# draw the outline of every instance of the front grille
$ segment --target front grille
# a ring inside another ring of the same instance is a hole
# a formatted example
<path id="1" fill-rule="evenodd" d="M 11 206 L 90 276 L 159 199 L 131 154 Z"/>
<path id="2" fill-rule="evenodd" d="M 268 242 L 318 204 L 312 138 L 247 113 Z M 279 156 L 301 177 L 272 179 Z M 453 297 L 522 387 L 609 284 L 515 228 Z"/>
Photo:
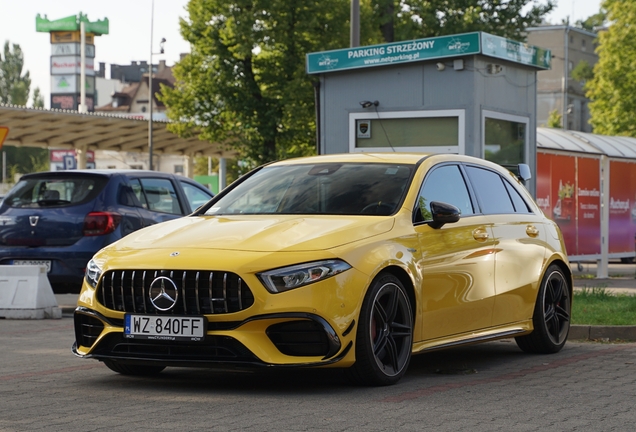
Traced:
<path id="1" fill-rule="evenodd" d="M 129 271 L 116 270 L 105 273 L 99 286 L 97 292 L 98 301 L 108 309 L 130 313 L 187 315 L 224 314 L 236 312 L 246 309 L 253 305 L 254 299 L 252 292 L 244 281 L 234 273 L 217 271 L 149 270 L 141 270 Z M 150 300 L 149 293 L 152 282 L 159 277 L 167 277 L 177 286 L 177 303 L 167 311 L 162 311 L 156 308 Z"/>

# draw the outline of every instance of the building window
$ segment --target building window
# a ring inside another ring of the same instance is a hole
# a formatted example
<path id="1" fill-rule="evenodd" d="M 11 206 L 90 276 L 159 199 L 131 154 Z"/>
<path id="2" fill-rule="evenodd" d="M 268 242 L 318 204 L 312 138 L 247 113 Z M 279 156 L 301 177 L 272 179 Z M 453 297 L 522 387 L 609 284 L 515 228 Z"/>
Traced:
<path id="1" fill-rule="evenodd" d="M 529 126 L 529 118 L 505 114 L 492 111 L 482 111 L 484 154 L 485 159 L 504 165 L 516 165 L 520 163 L 526 163 L 527 157 L 527 147 Z"/>
<path id="2" fill-rule="evenodd" d="M 175 174 L 179 174 L 183 175 L 184 171 L 184 165 L 174 165 L 174 172 Z"/>
<path id="3" fill-rule="evenodd" d="M 584 39 L 582 39 L 582 50 L 585 51 L 586 51 L 586 40 Z"/>
<path id="4" fill-rule="evenodd" d="M 143 169 L 143 166 L 141 165 L 130 165 L 130 169 L 134 169 L 139 170 Z"/>
<path id="5" fill-rule="evenodd" d="M 349 148 L 350 152 L 399 151 L 464 154 L 465 120 L 464 110 L 385 112 L 372 112 L 356 113 L 350 113 L 350 143 Z"/>

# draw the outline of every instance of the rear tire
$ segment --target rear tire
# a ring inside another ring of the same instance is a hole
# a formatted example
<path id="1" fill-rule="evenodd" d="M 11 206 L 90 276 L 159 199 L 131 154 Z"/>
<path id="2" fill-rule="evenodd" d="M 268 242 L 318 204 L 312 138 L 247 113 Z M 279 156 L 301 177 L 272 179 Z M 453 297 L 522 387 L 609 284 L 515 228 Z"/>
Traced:
<path id="1" fill-rule="evenodd" d="M 166 366 L 150 366 L 131 364 L 114 360 L 103 360 L 104 364 L 110 369 L 115 372 L 119 373 L 123 375 L 138 376 L 153 376 L 158 374 L 164 370 Z"/>
<path id="2" fill-rule="evenodd" d="M 379 386 L 391 385 L 397 383 L 406 372 L 411 358 L 413 335 L 413 320 L 411 304 L 405 289 L 399 279 L 389 274 L 381 274 L 374 281 L 366 294 L 360 314 L 356 337 L 356 363 L 347 370 L 349 377 L 355 382 L 362 385 Z"/>
<path id="3" fill-rule="evenodd" d="M 535 353 L 555 353 L 561 350 L 566 342 L 570 327 L 571 307 L 571 291 L 568 280 L 558 265 L 551 265 L 547 270 L 542 280 L 533 315 L 533 332 L 528 335 L 515 338 L 517 344 L 524 352 Z"/>

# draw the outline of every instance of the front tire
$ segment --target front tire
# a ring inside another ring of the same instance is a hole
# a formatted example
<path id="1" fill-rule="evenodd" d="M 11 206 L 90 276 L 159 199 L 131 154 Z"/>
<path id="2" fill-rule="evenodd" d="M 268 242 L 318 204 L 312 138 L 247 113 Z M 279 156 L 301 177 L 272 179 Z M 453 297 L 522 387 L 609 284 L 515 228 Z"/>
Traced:
<path id="1" fill-rule="evenodd" d="M 158 374 L 165 369 L 165 366 L 149 366 L 132 364 L 124 363 L 114 360 L 103 360 L 104 364 L 110 369 L 115 372 L 119 373 L 123 375 L 138 376 L 153 376 Z"/>
<path id="2" fill-rule="evenodd" d="M 365 297 L 360 314 L 356 337 L 356 363 L 348 369 L 348 374 L 355 382 L 365 385 L 382 386 L 395 384 L 400 380 L 407 370 L 411 358 L 413 335 L 413 318 L 411 304 L 405 289 L 399 279 L 389 274 L 381 274 L 372 284 Z"/>
<path id="3" fill-rule="evenodd" d="M 533 318 L 534 331 L 528 335 L 515 338 L 517 344 L 524 352 L 535 353 L 555 353 L 561 350 L 566 342 L 570 327 L 571 307 L 571 291 L 568 280 L 559 266 L 553 264 L 547 270 L 542 280 L 535 307 Z"/>

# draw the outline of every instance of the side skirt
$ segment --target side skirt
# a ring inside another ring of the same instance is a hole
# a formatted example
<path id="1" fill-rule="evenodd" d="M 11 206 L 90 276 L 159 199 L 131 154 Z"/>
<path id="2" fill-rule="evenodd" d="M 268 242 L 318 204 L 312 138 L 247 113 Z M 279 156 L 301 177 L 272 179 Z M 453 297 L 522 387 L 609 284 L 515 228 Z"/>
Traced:
<path id="1" fill-rule="evenodd" d="M 455 335 L 448 337 L 414 343 L 412 353 L 414 354 L 436 350 L 439 350 L 464 345 L 475 344 L 500 339 L 517 337 L 529 333 L 533 330 L 532 321 L 519 322 L 513 325 L 464 334 Z"/>

